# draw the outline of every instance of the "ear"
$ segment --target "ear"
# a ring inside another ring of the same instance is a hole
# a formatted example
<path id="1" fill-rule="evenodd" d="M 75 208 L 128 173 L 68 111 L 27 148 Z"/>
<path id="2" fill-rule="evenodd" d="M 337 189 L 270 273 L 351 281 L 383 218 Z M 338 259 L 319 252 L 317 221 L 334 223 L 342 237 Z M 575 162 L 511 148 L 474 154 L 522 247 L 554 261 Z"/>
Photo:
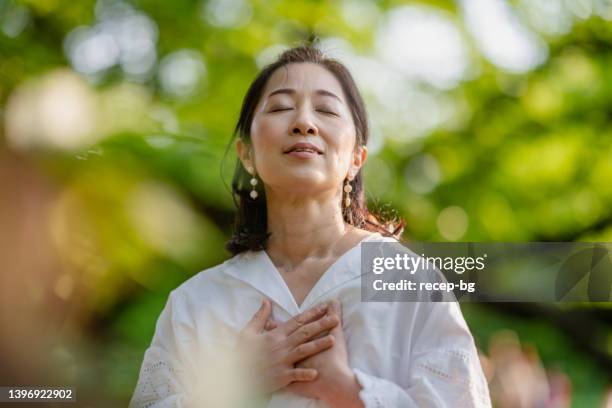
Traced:
<path id="1" fill-rule="evenodd" d="M 235 144 L 238 157 L 242 163 L 244 168 L 252 174 L 248 169 L 254 169 L 254 164 L 252 158 L 251 151 L 251 147 L 246 143 L 239 137 L 237 139 Z"/>
<path id="2" fill-rule="evenodd" d="M 365 163 L 367 156 L 368 152 L 366 146 L 358 146 L 354 152 L 351 164 L 349 168 L 349 173 L 352 177 L 356 174 Z"/>

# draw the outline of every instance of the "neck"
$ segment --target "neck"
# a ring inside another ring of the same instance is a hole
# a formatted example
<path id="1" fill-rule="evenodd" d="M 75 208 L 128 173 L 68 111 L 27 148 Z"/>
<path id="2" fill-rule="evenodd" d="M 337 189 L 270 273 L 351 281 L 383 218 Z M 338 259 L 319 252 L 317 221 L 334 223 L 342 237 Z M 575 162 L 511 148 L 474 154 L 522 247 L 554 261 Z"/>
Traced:
<path id="1" fill-rule="evenodd" d="M 268 243 L 267 251 L 273 259 L 275 259 L 291 268 L 301 263 L 308 258 L 324 258 L 333 255 L 337 244 L 354 228 L 344 222 L 341 211 L 338 197 L 323 198 L 319 197 L 300 197 L 290 198 L 277 196 L 271 191 L 266 193 L 267 208 L 268 230 L 271 234 Z"/>

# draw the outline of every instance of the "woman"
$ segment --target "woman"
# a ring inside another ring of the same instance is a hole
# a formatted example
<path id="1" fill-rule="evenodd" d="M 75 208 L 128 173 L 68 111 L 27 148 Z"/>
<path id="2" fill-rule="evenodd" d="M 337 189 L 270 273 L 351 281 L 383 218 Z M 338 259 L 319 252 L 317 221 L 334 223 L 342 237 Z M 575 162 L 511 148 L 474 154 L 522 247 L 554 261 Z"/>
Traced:
<path id="1" fill-rule="evenodd" d="M 490 407 L 489 395 L 471 335 L 456 303 L 361 303 L 359 248 L 362 242 L 396 242 L 367 210 L 363 192 L 361 170 L 367 156 L 368 127 L 363 101 L 349 72 L 342 64 L 324 57 L 316 48 L 301 47 L 288 50 L 258 75 L 246 95 L 236 129 L 236 147 L 239 158 L 232 188 L 239 208 L 235 233 L 226 246 L 235 256 L 222 264 L 201 272 L 172 292 L 158 322 L 151 346 L 146 353 L 131 407 L 220 406 L 237 403 L 238 383 L 250 390 L 240 406 L 298 407 Z M 225 372 L 230 372 L 230 392 L 223 394 L 220 382 Z M 240 370 L 232 365 L 236 362 L 244 363 Z M 393 233 L 400 234 L 402 224 Z"/>

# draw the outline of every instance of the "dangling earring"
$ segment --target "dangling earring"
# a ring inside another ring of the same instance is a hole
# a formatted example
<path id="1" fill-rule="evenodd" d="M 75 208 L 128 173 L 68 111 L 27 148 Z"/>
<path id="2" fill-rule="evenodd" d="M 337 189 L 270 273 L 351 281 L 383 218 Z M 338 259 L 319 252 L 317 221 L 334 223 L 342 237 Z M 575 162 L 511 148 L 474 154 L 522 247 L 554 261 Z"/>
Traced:
<path id="1" fill-rule="evenodd" d="M 258 181 L 256 177 L 252 174 L 254 171 L 253 167 L 248 166 L 247 170 L 252 176 L 251 180 L 250 178 L 250 183 L 252 187 L 252 189 L 250 193 L 250 197 L 254 200 L 258 198 L 258 192 L 256 191 L 256 187 L 258 183 Z"/>
<path id="2" fill-rule="evenodd" d="M 352 190 L 352 186 L 349 181 L 352 181 L 352 177 L 347 177 L 346 182 L 343 188 L 343 190 L 346 194 L 346 195 L 343 201 L 344 207 L 347 208 L 349 207 L 351 203 L 350 194 Z"/>

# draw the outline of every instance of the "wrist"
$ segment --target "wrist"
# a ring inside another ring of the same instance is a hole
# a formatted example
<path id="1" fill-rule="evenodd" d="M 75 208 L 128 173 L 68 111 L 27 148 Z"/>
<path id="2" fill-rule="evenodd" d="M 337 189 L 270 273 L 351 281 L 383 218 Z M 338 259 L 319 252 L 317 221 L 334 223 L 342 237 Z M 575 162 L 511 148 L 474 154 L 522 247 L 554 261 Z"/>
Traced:
<path id="1" fill-rule="evenodd" d="M 339 374 L 329 381 L 328 388 L 329 392 L 323 398 L 324 402 L 331 408 L 363 408 L 364 405 L 359 396 L 359 392 L 363 389 L 358 381 L 354 372 L 347 366 L 346 369 L 341 371 Z"/>

